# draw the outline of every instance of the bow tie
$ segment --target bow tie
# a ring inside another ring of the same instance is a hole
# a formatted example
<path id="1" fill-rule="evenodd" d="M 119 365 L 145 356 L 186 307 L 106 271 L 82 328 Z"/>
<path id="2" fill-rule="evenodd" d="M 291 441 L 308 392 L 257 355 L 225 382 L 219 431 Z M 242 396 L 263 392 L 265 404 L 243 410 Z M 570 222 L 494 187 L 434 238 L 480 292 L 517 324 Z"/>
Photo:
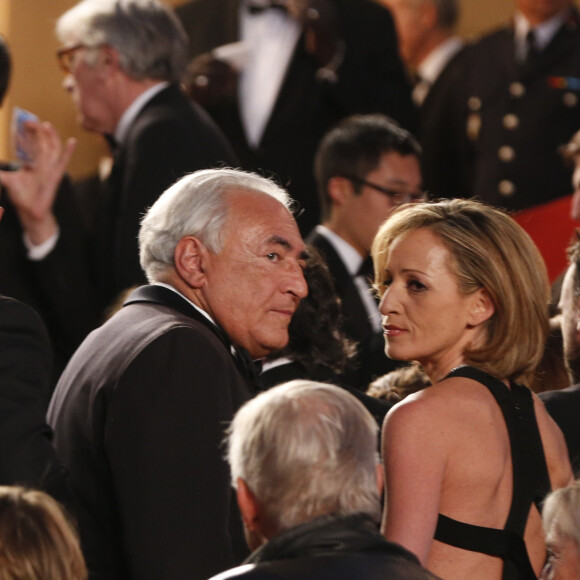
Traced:
<path id="1" fill-rule="evenodd" d="M 285 0 L 265 0 L 261 2 L 253 1 L 255 2 L 247 2 L 246 5 L 250 14 L 255 15 L 261 14 L 266 10 L 271 8 L 274 9 L 282 10 L 286 13 L 286 5 Z"/>

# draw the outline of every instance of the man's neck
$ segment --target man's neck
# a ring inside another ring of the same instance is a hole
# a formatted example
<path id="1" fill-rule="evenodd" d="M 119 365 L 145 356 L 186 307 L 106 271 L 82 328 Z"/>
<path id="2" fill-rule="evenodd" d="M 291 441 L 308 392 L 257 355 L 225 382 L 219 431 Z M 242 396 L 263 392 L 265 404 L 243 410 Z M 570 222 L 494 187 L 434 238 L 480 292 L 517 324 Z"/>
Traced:
<path id="1" fill-rule="evenodd" d="M 362 259 L 366 258 L 369 254 L 369 252 L 365 250 L 356 243 L 349 234 L 348 229 L 344 227 L 337 221 L 332 219 L 332 218 L 322 223 L 324 227 L 337 236 L 344 242 L 350 245 L 360 255 Z"/>

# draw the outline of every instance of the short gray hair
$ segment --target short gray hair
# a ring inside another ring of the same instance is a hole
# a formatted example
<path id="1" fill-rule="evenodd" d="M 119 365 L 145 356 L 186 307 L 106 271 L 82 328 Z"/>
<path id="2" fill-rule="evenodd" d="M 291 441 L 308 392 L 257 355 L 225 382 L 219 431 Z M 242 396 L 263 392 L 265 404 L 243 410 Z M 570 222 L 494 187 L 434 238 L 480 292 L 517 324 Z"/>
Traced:
<path id="1" fill-rule="evenodd" d="M 259 395 L 244 405 L 235 416 L 228 433 L 228 459 L 231 469 L 233 486 L 240 477 L 253 493 L 262 509 L 269 526 L 278 533 L 320 516 L 329 514 L 346 515 L 362 512 L 371 515 L 377 522 L 380 517 L 380 502 L 376 479 L 378 428 L 373 418 L 359 401 L 345 390 L 332 385 L 308 381 L 296 380 L 275 387 Z"/>
<path id="2" fill-rule="evenodd" d="M 164 81 L 180 81 L 187 63 L 188 37 L 173 10 L 158 0 L 83 0 L 59 17 L 56 27 L 56 33 L 60 41 L 66 44 L 81 42 L 88 47 L 96 48 L 107 45 L 117 50 L 121 69 L 130 77 L 136 80 L 152 79 Z M 91 53 L 86 58 L 90 61 Z"/>
<path id="3" fill-rule="evenodd" d="M 218 253 L 223 247 L 222 230 L 227 221 L 229 208 L 228 193 L 235 191 L 243 191 L 269 195 L 278 201 L 291 212 L 292 201 L 287 192 L 271 180 L 255 174 L 235 169 L 222 168 L 202 170 L 186 175 L 165 191 L 147 212 L 142 221 L 139 234 L 140 264 L 150 282 L 159 282 L 165 274 L 173 268 L 175 247 L 184 236 L 190 235 L 199 238 L 211 252 Z"/>
<path id="4" fill-rule="evenodd" d="M 548 495 L 544 503 L 542 513 L 543 525 L 546 537 L 546 542 L 558 544 L 558 537 L 563 536 L 575 542 L 580 550 L 580 480 L 577 480 L 569 486 L 558 489 Z"/>

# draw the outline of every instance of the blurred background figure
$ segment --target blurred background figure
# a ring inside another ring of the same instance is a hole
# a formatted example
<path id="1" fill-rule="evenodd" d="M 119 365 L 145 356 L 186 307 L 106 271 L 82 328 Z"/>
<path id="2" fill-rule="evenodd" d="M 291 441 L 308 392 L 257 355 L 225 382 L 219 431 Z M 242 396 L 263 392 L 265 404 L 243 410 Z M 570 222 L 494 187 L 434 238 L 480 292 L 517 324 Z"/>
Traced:
<path id="1" fill-rule="evenodd" d="M 304 269 L 304 275 L 308 288 L 308 295 L 302 299 L 289 325 L 289 341 L 286 347 L 269 355 L 265 360 L 259 382 L 262 388 L 268 388 L 293 379 L 306 379 L 338 385 L 347 390 L 361 401 L 377 421 L 380 426 L 390 406 L 366 395 L 360 390 L 352 387 L 345 379 L 345 370 L 355 363 L 356 343 L 347 338 L 343 329 L 343 318 L 341 302 L 336 293 L 333 282 L 327 267 L 320 255 L 314 247 L 308 247 L 308 257 Z"/>
<path id="2" fill-rule="evenodd" d="M 371 380 L 399 366 L 384 356 L 384 341 L 377 301 L 371 288 L 372 264 L 370 253 L 372 241 L 381 224 L 398 205 L 425 200 L 420 166 L 421 149 L 414 136 L 385 115 L 354 115 L 342 121 L 325 135 L 317 150 L 314 168 L 322 212 L 322 221 L 306 240 L 321 253 L 330 271 L 337 293 L 341 300 L 344 317 L 343 329 L 348 338 L 357 342 L 358 348 L 355 371 L 347 374 L 346 381 L 364 392 Z"/>
<path id="3" fill-rule="evenodd" d="M 451 123 L 449 102 L 457 83 L 461 60 L 464 55 L 463 41 L 455 34 L 459 17 L 459 0 L 381 0 L 392 12 L 395 21 L 401 55 L 415 81 L 412 97 L 419 110 L 419 138 L 423 151 L 422 165 L 424 185 L 432 198 L 447 197 L 459 188 L 454 184 L 458 176 L 457 168 L 448 162 L 455 145 L 452 140 L 454 136 L 449 130 Z"/>
<path id="4" fill-rule="evenodd" d="M 448 191 L 446 195 L 475 196 L 488 203 L 511 210 L 520 210 L 548 202 L 569 194 L 570 171 L 562 165 L 558 150 L 560 145 L 567 142 L 580 124 L 580 76 L 580 36 L 578 13 L 572 0 L 557 0 L 550 2 L 535 0 L 515 0 L 515 13 L 511 24 L 484 37 L 467 51 L 454 87 L 458 98 L 450 101 L 454 125 L 445 129 L 455 131 L 456 147 L 455 156 L 448 159 L 446 167 L 454 167 L 466 180 L 454 191 Z"/>
<path id="5" fill-rule="evenodd" d="M 76 532 L 56 501 L 41 491 L 15 487 L 1 486 L 0 491 L 0 578 L 9 580 L 86 580 L 88 575 Z"/>
<path id="6" fill-rule="evenodd" d="M 407 397 L 389 411 L 383 425 L 383 460 L 386 472 L 386 503 L 382 526 L 386 537 L 410 549 L 430 571 L 444 578 L 468 578 L 475 580 L 538 577 L 546 557 L 539 505 L 546 493 L 570 483 L 572 476 L 563 436 L 537 397 L 522 383 L 530 378 L 541 358 L 548 331 L 548 281 L 545 266 L 531 239 L 511 217 L 487 205 L 467 200 L 446 200 L 438 203 L 409 204 L 393 212 L 378 232 L 371 251 L 375 265 L 375 283 L 380 294 L 387 355 L 397 360 L 419 362 L 433 385 Z"/>
<path id="7" fill-rule="evenodd" d="M 389 12 L 372 0 L 194 0 L 176 9 L 190 38 L 190 54 L 193 58 L 185 78 L 185 84 L 191 97 L 201 103 L 217 122 L 232 144 L 244 168 L 274 174 L 305 211 L 298 219 L 302 234 L 306 235 L 320 220 L 318 200 L 312 174 L 312 161 L 319 141 L 328 130 L 344 117 L 357 113 L 383 113 L 391 116 L 407 128 L 414 129 L 416 113 L 410 99 L 410 84 L 398 54 L 396 33 Z"/>
<path id="8" fill-rule="evenodd" d="M 557 490 L 546 497 L 543 509 L 543 523 L 546 536 L 546 543 L 549 550 L 548 561 L 542 572 L 541 580 L 580 580 L 580 481 L 576 481 L 569 486 Z"/>
<path id="9" fill-rule="evenodd" d="M 253 552 L 243 565 L 219 575 L 213 579 L 301 579 L 324 578 L 328 580 L 354 579 L 427 580 L 436 578 L 419 566 L 417 559 L 407 550 L 382 538 L 378 531 L 382 471 L 376 451 L 377 426 L 370 415 L 353 396 L 336 386 L 308 381 L 291 381 L 262 393 L 241 408 L 231 424 L 228 441 L 228 458 L 249 545 Z"/>
<path id="10" fill-rule="evenodd" d="M 204 111 L 184 95 L 179 84 L 186 62 L 187 36 L 172 10 L 159 0 L 83 0 L 65 12 L 57 21 L 56 32 L 62 45 L 56 54 L 65 75 L 63 87 L 70 95 L 82 129 L 104 136 L 112 146 L 114 162 L 109 176 L 92 205 L 92 222 L 80 234 L 70 223 L 60 220 L 56 210 L 58 197 L 67 185 L 61 181 L 75 144 L 71 139 L 63 145 L 54 128 L 46 123 L 30 122 L 26 125 L 35 161 L 14 172 L 2 172 L 0 176 L 26 234 L 29 265 L 36 273 L 35 281 L 54 314 L 74 338 L 73 349 L 100 320 L 103 311 L 126 287 L 145 281 L 138 259 L 137 237 L 141 216 L 167 187 L 186 173 L 224 163 L 236 164 L 235 156 L 222 134 Z"/>
<path id="11" fill-rule="evenodd" d="M 539 394 L 549 413 L 563 432 L 574 472 L 578 473 L 580 469 L 580 422 L 578 418 L 580 414 L 580 239 L 577 233 L 568 251 L 569 261 L 569 266 L 563 281 L 559 305 L 564 359 L 569 376 L 568 387 L 560 390 L 551 390 Z"/>

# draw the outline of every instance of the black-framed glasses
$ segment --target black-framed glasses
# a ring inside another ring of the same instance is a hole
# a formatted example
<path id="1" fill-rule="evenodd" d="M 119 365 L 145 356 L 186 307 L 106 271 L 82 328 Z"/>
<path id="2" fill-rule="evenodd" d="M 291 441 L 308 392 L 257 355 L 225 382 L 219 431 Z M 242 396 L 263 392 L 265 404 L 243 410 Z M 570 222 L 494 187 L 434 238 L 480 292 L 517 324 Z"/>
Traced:
<path id="1" fill-rule="evenodd" d="M 342 174 L 341 176 L 357 184 L 371 188 L 389 197 L 395 205 L 401 205 L 405 203 L 412 203 L 424 201 L 427 199 L 427 192 L 419 190 L 411 191 L 402 191 L 381 186 L 377 184 L 373 183 L 354 175 Z"/>

